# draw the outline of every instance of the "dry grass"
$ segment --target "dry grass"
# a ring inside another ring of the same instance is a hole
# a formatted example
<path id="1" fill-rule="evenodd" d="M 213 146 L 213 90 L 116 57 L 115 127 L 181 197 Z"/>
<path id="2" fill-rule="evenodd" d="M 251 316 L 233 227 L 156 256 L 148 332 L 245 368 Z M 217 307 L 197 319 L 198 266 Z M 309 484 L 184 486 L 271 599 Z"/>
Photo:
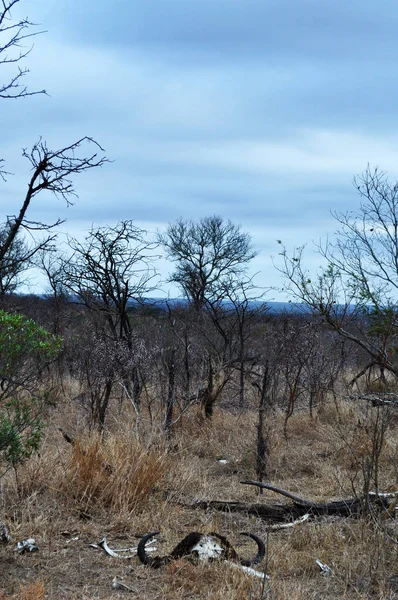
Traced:
<path id="1" fill-rule="evenodd" d="M 17 600 L 45 600 L 45 588 L 44 583 L 40 580 L 25 585 L 21 587 L 20 593 Z"/>
<path id="2" fill-rule="evenodd" d="M 89 512 L 93 509 L 101 508 L 109 514 L 115 516 L 132 513 L 144 509 L 151 495 L 164 478 L 167 471 L 168 461 L 167 457 L 164 453 L 143 449 L 134 440 L 112 436 L 103 442 L 98 436 L 92 436 L 86 439 L 77 440 L 74 444 L 72 454 L 59 488 L 64 497 L 74 501 L 81 511 Z"/>
<path id="3" fill-rule="evenodd" d="M 252 543 L 239 535 L 240 531 L 248 530 L 266 537 L 266 523 L 244 514 L 194 510 L 188 506 L 195 498 L 207 499 L 281 502 L 281 498 L 270 492 L 260 497 L 254 488 L 240 485 L 239 480 L 255 477 L 256 413 L 238 414 L 219 410 L 211 423 L 204 421 L 193 411 L 181 419 L 169 447 L 161 439 L 158 426 L 151 429 L 143 414 L 141 442 L 136 442 L 131 411 L 110 414 L 110 432 L 104 439 L 85 433 L 76 407 L 67 399 L 68 411 L 54 409 L 41 452 L 20 469 L 17 483 L 11 471 L 2 481 L 0 504 L 1 515 L 10 523 L 14 541 L 35 536 L 40 551 L 31 555 L 16 555 L 10 546 L 0 547 L 0 563 L 4 571 L 0 582 L 0 600 L 100 600 L 124 598 L 126 593 L 111 588 L 112 577 L 119 576 L 133 591 L 132 597 L 159 599 L 262 600 L 262 582 L 222 564 L 196 566 L 186 561 L 179 561 L 154 572 L 133 560 L 125 562 L 110 558 L 88 546 L 106 535 L 112 548 L 136 544 L 136 535 L 152 530 L 162 530 L 158 553 L 165 554 L 190 530 L 219 531 L 228 537 L 242 556 L 247 557 L 253 553 Z M 329 518 L 315 520 L 294 528 L 269 534 L 269 555 L 270 591 L 265 597 L 273 600 L 378 598 L 384 600 L 398 597 L 398 584 L 394 579 L 398 556 L 398 547 L 385 534 L 398 538 L 395 521 Z M 283 414 L 274 413 L 269 420 L 269 449 L 268 472 L 271 481 L 304 497 L 320 501 L 360 493 L 363 488 L 363 466 L 372 451 L 372 433 L 377 413 L 368 407 L 342 401 L 337 408 L 332 402 L 320 408 L 311 420 L 306 411 L 297 412 L 289 421 L 287 440 L 283 435 Z M 392 415 L 380 453 L 380 479 L 382 487 L 397 486 L 397 419 Z M 67 444 L 55 428 L 61 424 L 77 438 L 74 446 Z M 316 563 L 317 558 L 332 568 L 332 577 L 322 577 Z M 226 464 L 218 463 L 219 457 L 228 460 Z"/>

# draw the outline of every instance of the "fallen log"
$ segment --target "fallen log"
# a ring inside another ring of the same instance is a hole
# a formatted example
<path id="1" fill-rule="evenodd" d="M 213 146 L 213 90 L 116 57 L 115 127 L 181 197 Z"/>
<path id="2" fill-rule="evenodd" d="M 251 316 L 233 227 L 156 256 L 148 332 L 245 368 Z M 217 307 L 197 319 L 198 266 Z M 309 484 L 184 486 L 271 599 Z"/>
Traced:
<path id="1" fill-rule="evenodd" d="M 272 522 L 283 523 L 298 520 L 306 515 L 313 516 L 322 516 L 359 517 L 370 507 L 380 511 L 386 511 L 390 505 L 389 499 L 396 496 L 396 494 L 370 493 L 367 498 L 350 498 L 325 502 L 316 502 L 302 498 L 290 492 L 267 483 L 252 481 L 241 481 L 245 485 L 253 485 L 276 493 L 292 500 L 290 504 L 273 504 L 218 501 L 196 501 L 193 506 L 203 509 L 213 509 L 225 512 L 243 512 Z"/>
<path id="2" fill-rule="evenodd" d="M 293 505 L 302 509 L 311 515 L 322 516 L 333 515 L 345 517 L 346 516 L 359 516 L 368 511 L 370 506 L 377 510 L 388 510 L 390 506 L 390 499 L 396 499 L 396 493 L 381 493 L 370 492 L 366 497 L 350 498 L 326 502 L 322 503 L 304 499 L 281 488 L 275 486 L 271 484 L 249 480 L 241 481 L 242 485 L 251 485 L 272 491 L 293 500 Z"/>
<path id="3" fill-rule="evenodd" d="M 366 394 L 360 395 L 355 397 L 355 400 L 364 400 L 372 403 L 372 407 L 384 406 L 394 408 L 398 408 L 398 395 L 394 393 L 389 393 L 385 392 L 383 393 L 376 393 Z"/>
<path id="4" fill-rule="evenodd" d="M 269 505 L 257 503 L 232 502 L 224 501 L 201 501 L 197 500 L 191 507 L 203 509 L 213 509 L 225 512 L 241 512 L 274 522 L 283 523 L 289 520 L 295 520 L 305 515 L 306 511 L 302 507 L 277 504 Z"/>
<path id="5" fill-rule="evenodd" d="M 255 481 L 248 480 L 240 482 L 243 484 L 256 486 L 271 491 L 289 498 L 293 501 L 293 506 L 310 513 L 315 516 L 322 516 L 335 515 L 344 517 L 348 516 L 358 516 L 363 512 L 364 506 L 364 498 L 350 498 L 322 503 L 311 501 L 300 497 L 274 485 Z M 368 500 L 372 504 L 381 508 L 387 509 L 389 505 L 387 498 L 374 495 L 368 497 Z"/>

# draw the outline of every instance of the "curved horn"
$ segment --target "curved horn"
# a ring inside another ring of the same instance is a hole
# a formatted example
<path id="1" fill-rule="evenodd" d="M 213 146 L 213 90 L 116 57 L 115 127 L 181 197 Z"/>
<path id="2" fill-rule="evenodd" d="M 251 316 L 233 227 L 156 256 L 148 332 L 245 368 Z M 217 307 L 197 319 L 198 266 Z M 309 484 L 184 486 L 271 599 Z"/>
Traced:
<path id="1" fill-rule="evenodd" d="M 241 534 L 250 538 L 256 542 L 258 547 L 258 551 L 256 555 L 252 559 L 246 560 L 241 560 L 241 565 L 249 567 L 253 565 L 259 564 L 264 558 L 266 553 L 266 549 L 263 540 L 256 535 L 251 533 L 245 532 L 241 532 Z"/>
<path id="2" fill-rule="evenodd" d="M 144 535 L 141 539 L 138 545 L 137 550 L 137 555 L 140 560 L 144 565 L 148 565 L 152 566 L 153 562 L 157 559 L 147 555 L 145 548 L 147 541 L 154 536 L 159 535 L 159 531 L 155 532 L 152 532 Z"/>

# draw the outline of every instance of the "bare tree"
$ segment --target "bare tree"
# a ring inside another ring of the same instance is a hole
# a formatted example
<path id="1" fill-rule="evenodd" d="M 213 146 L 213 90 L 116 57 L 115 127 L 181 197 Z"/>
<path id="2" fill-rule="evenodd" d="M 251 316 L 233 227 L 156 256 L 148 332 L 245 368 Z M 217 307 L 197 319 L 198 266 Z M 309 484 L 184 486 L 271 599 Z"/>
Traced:
<path id="1" fill-rule="evenodd" d="M 83 243 L 69 237 L 69 245 L 73 255 L 63 263 L 65 276 L 65 286 L 90 308 L 105 315 L 115 339 L 125 339 L 128 345 L 132 342 L 132 329 L 129 310 L 134 302 L 138 303 L 142 302 L 143 296 L 153 288 L 151 283 L 156 276 L 156 271 L 152 265 L 154 245 L 144 239 L 145 232 L 135 226 L 131 220 L 125 220 L 114 226 L 98 227 L 91 230 Z"/>
<path id="2" fill-rule="evenodd" d="M 202 309 L 208 301 L 219 297 L 220 290 L 224 288 L 227 282 L 237 280 L 247 269 L 247 265 L 256 254 L 253 250 L 249 234 L 242 231 L 241 227 L 230 222 L 226 222 L 219 216 L 205 217 L 198 222 L 179 220 L 174 224 L 170 224 L 166 232 L 158 236 L 160 243 L 165 247 L 167 255 L 177 266 L 169 280 L 179 285 L 188 299 L 197 310 Z"/>
<path id="3" fill-rule="evenodd" d="M 353 180 L 361 198 L 359 212 L 333 213 L 339 226 L 334 241 L 317 247 L 326 264 L 314 277 L 303 264 L 303 248 L 298 248 L 292 256 L 282 247 L 282 265 L 277 267 L 285 277 L 286 283 L 285 290 L 296 300 L 306 305 L 338 334 L 362 348 L 368 354 L 369 362 L 359 375 L 374 367 L 380 368 L 382 379 L 386 370 L 398 378 L 398 366 L 396 349 L 398 344 L 398 313 L 397 309 L 398 287 L 398 184 L 390 184 L 385 173 L 368 168 L 363 175 Z"/>
<path id="4" fill-rule="evenodd" d="M 279 323 L 279 315 L 272 315 L 268 312 L 264 317 L 260 325 L 261 335 L 254 335 L 251 339 L 251 344 L 258 355 L 256 362 L 252 367 L 249 374 L 249 378 L 258 398 L 256 453 L 256 474 L 259 481 L 270 476 L 269 467 L 269 458 L 271 447 L 272 430 L 276 426 L 272 415 L 278 402 L 283 375 L 282 360 L 284 352 L 277 330 Z"/>
<path id="5" fill-rule="evenodd" d="M 29 161 L 32 167 L 32 172 L 25 197 L 18 213 L 14 215 L 8 215 L 4 230 L 6 234 L 0 240 L 0 265 L 4 265 L 7 270 L 14 269 L 18 270 L 22 264 L 28 264 L 38 251 L 50 248 L 57 235 L 51 231 L 63 222 L 60 218 L 51 223 L 47 223 L 29 220 L 27 216 L 28 209 L 37 195 L 47 191 L 71 204 L 73 199 L 76 195 L 73 182 L 74 176 L 90 169 L 102 166 L 108 160 L 102 155 L 103 150 L 99 144 L 89 137 L 84 137 L 70 145 L 54 151 L 49 149 L 43 140 L 36 143 L 30 151 L 24 150 L 23 154 Z M 11 249 L 16 240 L 18 233 L 23 230 L 28 231 L 33 235 L 38 232 L 46 232 L 45 238 L 39 241 L 35 240 L 30 244 L 24 244 L 23 251 L 12 253 Z M 91 146 L 95 148 L 94 152 L 83 156 L 79 154 L 81 150 Z"/>
<path id="6" fill-rule="evenodd" d="M 246 407 L 245 391 L 246 371 L 246 367 L 251 368 L 257 363 L 260 357 L 258 353 L 252 346 L 250 342 L 254 328 L 260 324 L 266 322 L 266 315 L 269 309 L 266 303 L 259 299 L 264 295 L 259 293 L 259 288 L 254 285 L 252 279 L 246 279 L 226 286 L 223 292 L 223 299 L 226 304 L 226 310 L 230 317 L 231 323 L 230 333 L 233 357 L 231 357 L 239 373 L 239 405 L 241 409 Z"/>
<path id="7" fill-rule="evenodd" d="M 220 396 L 236 366 L 235 339 L 233 332 L 236 324 L 235 319 L 242 311 L 227 310 L 223 302 L 233 297 L 236 299 L 242 286 L 242 280 L 247 270 L 249 261 L 256 255 L 252 248 L 250 236 L 238 226 L 217 216 L 203 218 L 198 222 L 179 220 L 174 224 L 170 224 L 165 234 L 158 234 L 159 241 L 165 248 L 168 257 L 176 264 L 176 268 L 169 281 L 177 283 L 182 290 L 195 314 L 194 319 L 196 332 L 203 340 L 205 351 L 204 360 L 205 364 L 206 382 L 199 390 L 198 395 L 206 416 L 211 418 L 215 403 Z"/>
<path id="8" fill-rule="evenodd" d="M 101 430 L 104 425 L 105 415 L 112 389 L 116 381 L 120 381 L 135 406 L 139 406 L 142 385 L 139 364 L 139 353 L 140 340 L 136 339 L 134 332 L 134 308 L 142 304 L 144 295 L 152 289 L 152 283 L 156 273 L 152 265 L 154 245 L 144 239 L 144 232 L 138 228 L 130 221 L 123 221 L 114 226 L 92 228 L 83 243 L 69 237 L 69 244 L 72 254 L 69 258 L 60 257 L 58 262 L 47 263 L 47 273 L 53 281 L 56 290 L 60 286 L 88 309 L 96 331 L 97 344 L 105 346 L 108 354 L 107 367 L 103 372 L 106 377 L 107 394 L 105 409 L 100 411 L 98 424 Z"/>

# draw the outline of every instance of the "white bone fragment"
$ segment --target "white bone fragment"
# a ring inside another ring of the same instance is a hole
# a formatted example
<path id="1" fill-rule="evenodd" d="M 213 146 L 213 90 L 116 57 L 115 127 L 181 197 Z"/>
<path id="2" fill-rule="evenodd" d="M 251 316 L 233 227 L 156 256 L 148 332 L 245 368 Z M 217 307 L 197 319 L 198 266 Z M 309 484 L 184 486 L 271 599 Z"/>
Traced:
<path id="1" fill-rule="evenodd" d="M 133 590 L 129 587 L 123 583 L 115 576 L 112 581 L 112 588 L 118 590 L 123 590 L 132 592 Z"/>
<path id="2" fill-rule="evenodd" d="M 394 492 L 369 492 L 368 495 L 373 497 L 388 498 L 393 498 L 397 496 L 398 494 L 398 492 L 396 491 Z"/>
<path id="3" fill-rule="evenodd" d="M 18 542 L 15 551 L 21 554 L 25 553 L 26 552 L 32 552 L 37 551 L 40 549 L 36 546 L 34 538 L 29 538 L 29 539 Z"/>
<path id="4" fill-rule="evenodd" d="M 318 559 L 316 559 L 316 563 L 319 567 L 321 569 L 322 575 L 326 576 L 330 576 L 332 573 L 332 571 L 329 566 L 324 563 L 323 563 Z"/>
<path id="5" fill-rule="evenodd" d="M 233 568 L 238 569 L 248 574 L 261 579 L 270 579 L 270 577 L 264 573 L 256 570 L 251 567 L 249 567 L 235 563 L 230 561 L 226 561 L 226 562 L 229 566 Z"/>
<path id="6" fill-rule="evenodd" d="M 287 523 L 278 524 L 267 526 L 267 531 L 270 530 L 277 530 L 289 528 L 302 523 L 309 519 L 310 515 L 311 514 L 307 513 L 306 514 L 299 518 L 294 521 Z"/>
<path id="7" fill-rule="evenodd" d="M 100 547 L 110 556 L 116 558 L 122 558 L 108 546 L 105 535 L 104 537 L 98 545 Z M 130 556 L 121 557 L 124 558 L 131 558 L 136 555 L 128 555 Z"/>

